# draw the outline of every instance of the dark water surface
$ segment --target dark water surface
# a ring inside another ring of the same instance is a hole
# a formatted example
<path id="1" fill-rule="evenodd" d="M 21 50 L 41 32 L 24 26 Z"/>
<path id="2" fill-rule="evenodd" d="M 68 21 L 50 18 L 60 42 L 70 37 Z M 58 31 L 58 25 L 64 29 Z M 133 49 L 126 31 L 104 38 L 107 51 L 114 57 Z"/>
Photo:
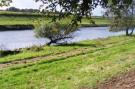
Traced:
<path id="1" fill-rule="evenodd" d="M 37 39 L 34 35 L 34 34 L 33 30 L 26 30 L 22 31 L 6 31 L 0 32 L 0 48 L 4 50 L 11 50 L 19 48 L 23 48 L 32 46 L 33 45 L 42 45 L 48 42 L 48 40 L 46 39 Z M 70 42 L 76 42 L 84 40 L 90 40 L 94 39 L 103 38 L 111 36 L 115 36 L 120 35 L 125 33 L 123 32 L 109 32 L 109 27 L 89 27 L 85 28 L 80 28 L 78 32 L 77 30 L 74 34 L 74 38 L 67 41 Z"/>

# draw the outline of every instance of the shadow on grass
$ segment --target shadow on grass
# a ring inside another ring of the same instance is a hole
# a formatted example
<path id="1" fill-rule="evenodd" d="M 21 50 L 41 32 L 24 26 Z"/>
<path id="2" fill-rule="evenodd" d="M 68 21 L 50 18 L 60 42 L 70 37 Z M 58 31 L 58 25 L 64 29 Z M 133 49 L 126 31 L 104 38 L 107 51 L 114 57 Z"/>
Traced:
<path id="1" fill-rule="evenodd" d="M 20 53 L 20 51 L 0 51 L 0 58 L 3 57 L 10 55 L 14 55 Z"/>
<path id="2" fill-rule="evenodd" d="M 69 44 L 60 44 L 56 46 L 66 46 L 64 47 L 68 46 L 67 47 L 69 46 L 74 47 L 72 46 L 84 47 L 97 47 L 96 44 L 92 44 L 80 43 L 73 43 Z"/>
<path id="3" fill-rule="evenodd" d="M 76 55 L 72 55 L 67 57 L 58 58 L 51 60 L 46 60 L 38 63 L 39 66 L 40 65 L 44 65 L 45 64 L 57 62 L 68 59 L 69 58 L 82 55 L 95 52 L 95 51 L 104 50 L 106 48 L 100 48 L 92 51 L 84 52 L 83 52 Z M 33 66 L 38 64 L 28 64 L 29 65 L 25 65 L 22 67 L 23 66 L 19 67 L 13 67 L 9 69 L 11 70 L 16 70 L 24 68 L 27 68 Z"/>

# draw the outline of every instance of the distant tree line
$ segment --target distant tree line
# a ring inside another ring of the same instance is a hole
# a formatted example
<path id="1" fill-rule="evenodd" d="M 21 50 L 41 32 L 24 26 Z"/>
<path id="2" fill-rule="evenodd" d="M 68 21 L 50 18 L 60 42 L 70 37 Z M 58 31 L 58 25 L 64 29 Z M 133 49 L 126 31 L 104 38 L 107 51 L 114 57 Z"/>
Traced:
<path id="1" fill-rule="evenodd" d="M 32 12 L 30 13 L 40 12 L 40 10 L 38 9 L 21 9 L 14 7 L 10 7 L 6 9 L 6 11 L 10 11 L 19 12 Z"/>

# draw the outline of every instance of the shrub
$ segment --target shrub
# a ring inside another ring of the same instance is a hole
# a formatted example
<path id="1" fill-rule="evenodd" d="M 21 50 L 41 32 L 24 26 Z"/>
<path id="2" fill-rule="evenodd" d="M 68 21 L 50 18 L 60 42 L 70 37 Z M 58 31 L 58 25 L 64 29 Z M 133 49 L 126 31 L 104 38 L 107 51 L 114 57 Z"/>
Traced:
<path id="1" fill-rule="evenodd" d="M 28 51 L 37 52 L 43 50 L 43 47 L 34 45 L 33 46 L 29 48 L 25 48 L 24 47 L 23 52 Z"/>
<path id="2" fill-rule="evenodd" d="M 44 23 L 38 26 L 36 26 L 36 28 L 35 32 L 37 37 L 46 38 L 47 38 L 51 41 L 50 42 L 46 44 L 49 45 L 50 45 L 54 43 L 55 44 L 57 44 L 61 41 L 65 42 L 63 41 L 66 39 L 73 38 L 73 34 L 72 33 L 77 30 L 77 25 L 71 24 L 62 24 L 58 22 L 53 22 L 49 24 L 46 24 Z"/>

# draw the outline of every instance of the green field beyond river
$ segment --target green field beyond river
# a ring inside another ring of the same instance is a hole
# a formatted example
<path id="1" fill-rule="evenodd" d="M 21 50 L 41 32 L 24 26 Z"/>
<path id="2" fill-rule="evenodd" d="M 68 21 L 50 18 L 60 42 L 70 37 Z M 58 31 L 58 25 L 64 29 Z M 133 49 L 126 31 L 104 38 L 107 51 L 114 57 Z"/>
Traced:
<path id="1" fill-rule="evenodd" d="M 0 14 L 0 26 L 1 30 L 21 30 L 28 29 L 32 29 L 34 28 L 34 24 L 35 24 L 37 20 L 41 20 L 45 22 L 46 23 L 50 22 L 52 20 L 51 17 L 48 17 L 41 14 L 36 13 L 30 14 L 32 13 L 15 12 L 1 11 Z M 90 20 L 84 18 L 82 21 L 82 23 L 80 23 L 80 26 L 87 27 L 92 26 L 107 26 L 109 24 L 109 20 L 105 18 L 99 17 L 93 17 L 93 19 L 95 22 L 95 24 L 93 25 L 94 24 L 90 23 Z M 66 22 L 64 21 L 69 21 L 72 19 L 66 19 L 62 21 Z"/>

